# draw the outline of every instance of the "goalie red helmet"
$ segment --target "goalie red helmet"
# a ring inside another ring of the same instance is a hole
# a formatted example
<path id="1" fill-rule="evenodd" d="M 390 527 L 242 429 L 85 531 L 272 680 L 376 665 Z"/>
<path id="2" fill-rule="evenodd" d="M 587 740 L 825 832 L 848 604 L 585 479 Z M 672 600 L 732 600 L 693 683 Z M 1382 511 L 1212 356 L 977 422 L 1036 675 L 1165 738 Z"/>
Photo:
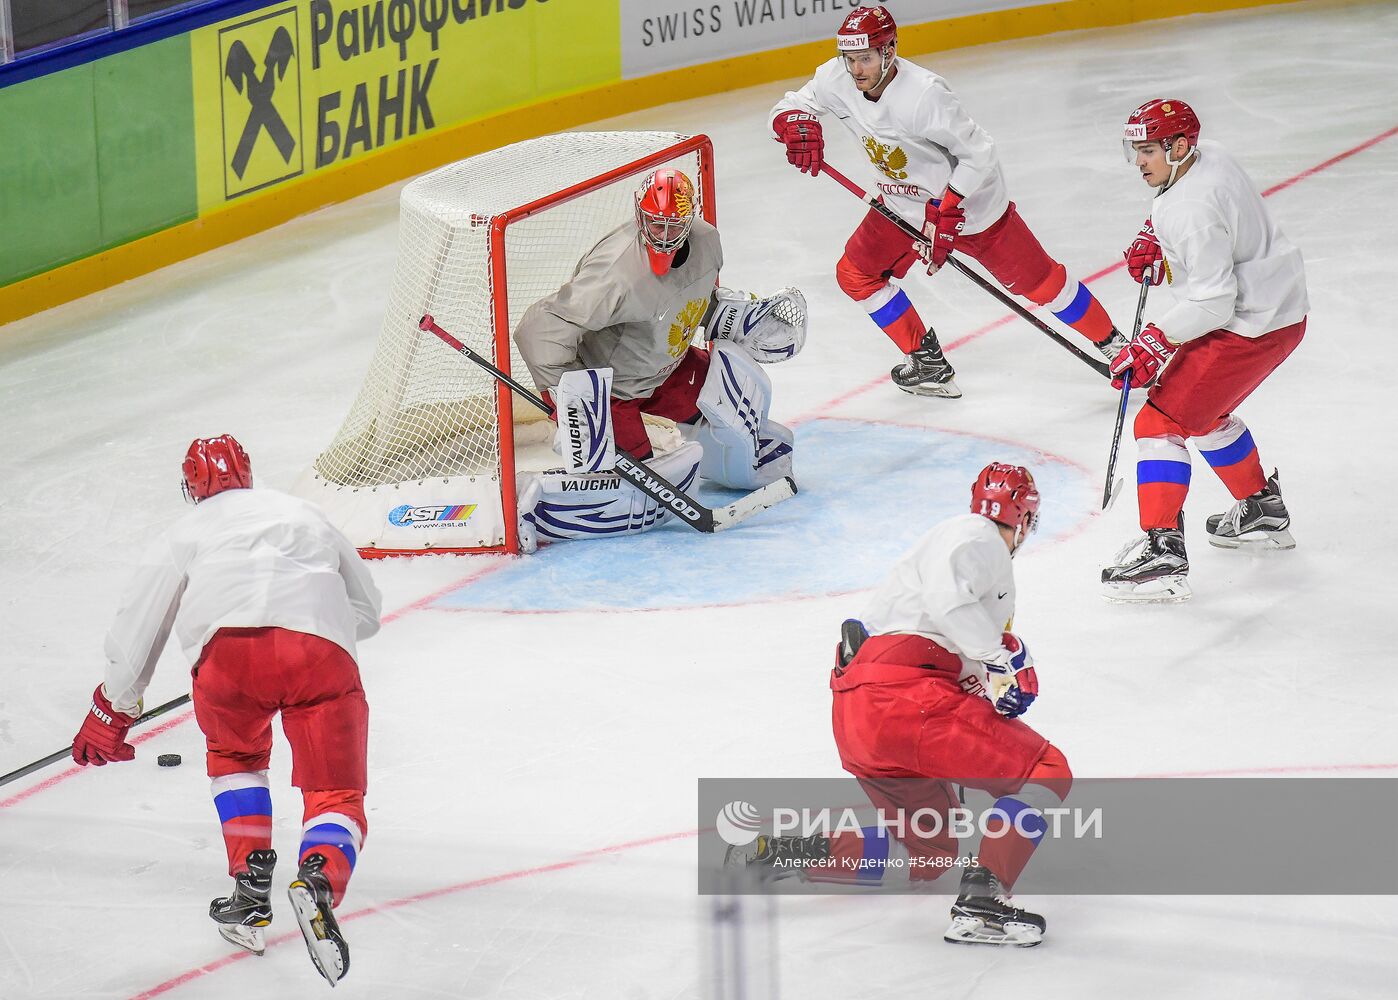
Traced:
<path id="1" fill-rule="evenodd" d="M 252 488 L 252 477 L 250 459 L 238 441 L 229 434 L 210 438 L 193 440 L 182 464 L 182 487 L 186 500 L 193 505 L 229 489 Z"/>
<path id="2" fill-rule="evenodd" d="M 663 276 L 670 268 L 675 254 L 688 238 L 694 220 L 697 201 L 693 184 L 688 176 L 675 168 L 662 168 L 646 176 L 636 195 L 636 210 L 637 222 L 653 273 Z"/>
<path id="3" fill-rule="evenodd" d="M 1014 529 L 1016 546 L 1034 531 L 1037 525 L 1040 496 L 1031 474 L 1025 467 L 992 462 L 981 471 L 971 488 L 971 512 L 982 515 L 999 524 Z"/>
<path id="4" fill-rule="evenodd" d="M 1166 146 L 1176 136 L 1183 136 L 1189 140 L 1191 149 L 1197 145 L 1201 130 L 1201 123 L 1192 108 L 1183 101 L 1171 99 L 1160 99 L 1147 102 L 1130 115 L 1124 128 L 1123 143 L 1128 161 L 1134 158 L 1133 142 L 1157 141 Z"/>
<path id="5" fill-rule="evenodd" d="M 897 42 L 897 26 L 891 14 L 882 6 L 861 6 L 854 9 L 844 20 L 837 32 L 837 48 L 841 53 L 868 49 L 880 49 Z"/>

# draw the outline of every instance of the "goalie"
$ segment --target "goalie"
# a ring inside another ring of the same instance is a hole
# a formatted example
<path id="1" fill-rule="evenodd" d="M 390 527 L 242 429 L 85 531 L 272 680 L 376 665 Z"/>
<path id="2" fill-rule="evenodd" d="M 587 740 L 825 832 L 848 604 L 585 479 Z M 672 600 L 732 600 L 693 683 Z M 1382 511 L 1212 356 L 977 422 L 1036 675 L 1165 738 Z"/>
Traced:
<path id="1" fill-rule="evenodd" d="M 761 366 L 794 357 L 804 344 L 807 326 L 806 304 L 799 290 L 787 288 L 766 299 L 716 286 L 723 255 L 717 230 L 697 215 L 694 185 L 682 171 L 666 168 L 649 173 L 636 194 L 636 221 L 615 228 L 582 257 L 569 282 L 525 311 L 513 336 L 536 384 L 554 406 L 558 424 L 555 446 L 565 460 L 562 471 L 523 474 L 519 483 L 520 539 L 525 552 L 542 542 L 644 531 L 663 522 L 668 512 L 612 472 L 617 448 L 649 463 L 655 472 L 687 491 L 698 477 L 732 488 L 754 490 L 792 474 L 793 436 L 788 428 L 768 418 L 772 386 Z M 684 444 L 656 457 L 644 423 L 645 414 L 674 420 Z M 702 328 L 712 342 L 708 351 L 691 345 Z"/>

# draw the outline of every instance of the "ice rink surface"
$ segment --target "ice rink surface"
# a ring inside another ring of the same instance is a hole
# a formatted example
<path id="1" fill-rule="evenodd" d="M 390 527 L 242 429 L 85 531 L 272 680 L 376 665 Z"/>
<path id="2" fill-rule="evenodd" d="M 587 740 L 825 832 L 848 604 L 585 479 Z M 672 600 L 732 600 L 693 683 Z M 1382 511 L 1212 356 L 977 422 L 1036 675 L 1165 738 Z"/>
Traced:
<path id="1" fill-rule="evenodd" d="M 774 418 L 795 426 L 800 496 L 729 534 L 704 539 L 673 529 L 629 541 L 561 545 L 530 558 L 450 557 L 376 563 L 388 623 L 360 652 L 371 714 L 369 838 L 342 914 L 354 964 L 337 997 L 683 999 L 699 996 L 703 920 L 693 881 L 696 778 L 838 775 L 826 675 L 839 621 L 862 610 L 863 593 L 925 527 L 962 505 L 973 472 L 993 458 L 1030 462 L 1045 488 L 1045 528 L 1018 557 L 1019 630 L 1035 647 L 1043 693 L 1026 720 L 1062 748 L 1079 777 L 1174 775 L 1394 776 L 1398 768 L 1391 690 L 1394 539 L 1394 336 L 1398 154 L 1398 4 L 1305 3 L 985 46 L 917 59 L 946 76 L 999 146 L 1015 202 L 1051 252 L 1091 284 L 1120 326 L 1130 326 L 1136 293 L 1117 262 L 1148 211 L 1148 192 L 1119 150 L 1120 123 L 1148 97 L 1181 96 L 1247 167 L 1307 262 L 1312 312 L 1304 345 L 1242 408 L 1268 468 L 1280 467 L 1298 549 L 1261 559 L 1206 546 L 1202 519 L 1231 500 L 1199 460 L 1187 509 L 1194 599 L 1184 606 L 1120 608 L 1098 597 L 1097 571 L 1136 530 L 1133 497 L 1095 514 L 1117 397 L 1082 365 L 953 272 L 906 283 L 958 367 L 962 401 L 911 398 L 886 382 L 896 351 L 834 284 L 833 265 L 862 208 L 832 181 L 797 174 L 768 135 L 766 111 L 793 81 L 689 101 L 589 126 L 707 132 L 716 142 L 725 285 L 768 291 L 790 283 L 805 289 L 815 316 L 806 352 L 774 370 Z M 177 465 L 191 436 L 234 432 L 250 450 L 260 484 L 286 489 L 332 436 L 366 372 L 393 268 L 397 215 L 395 186 L 13 325 L 0 333 L 0 773 L 69 743 L 101 674 L 103 637 L 137 549 L 181 512 Z M 196 726 L 184 713 L 144 731 L 134 763 L 87 773 L 63 764 L 0 791 L 0 999 L 183 997 L 271 1000 L 324 993 L 283 902 L 266 958 L 238 954 L 219 939 L 204 910 L 229 885 Z M 1398 996 L 1398 903 L 1391 898 L 1051 897 L 1020 900 L 1049 918 L 1046 944 L 1026 952 L 952 947 L 940 941 L 949 897 L 783 899 L 780 924 L 782 994 L 797 998 L 1384 997 Z M 294 856 L 301 814 L 280 735 L 273 766 L 276 847 Z M 186 666 L 171 651 L 146 698 L 151 706 L 189 690 Z M 831 126 L 828 158 L 867 183 L 862 152 Z M 156 769 L 159 752 L 183 753 L 181 769 Z"/>

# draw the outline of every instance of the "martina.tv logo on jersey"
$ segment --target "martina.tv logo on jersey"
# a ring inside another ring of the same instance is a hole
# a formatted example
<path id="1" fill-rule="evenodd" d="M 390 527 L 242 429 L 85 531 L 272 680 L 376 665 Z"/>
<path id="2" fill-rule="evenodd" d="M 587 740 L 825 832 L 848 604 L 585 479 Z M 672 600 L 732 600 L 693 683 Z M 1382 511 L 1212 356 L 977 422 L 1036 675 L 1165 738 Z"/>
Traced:
<path id="1" fill-rule="evenodd" d="M 416 506 L 405 504 L 392 509 L 387 516 L 389 522 L 395 526 L 412 528 L 421 527 L 431 527 L 462 523 L 468 520 L 477 508 L 478 504 L 448 504 Z"/>

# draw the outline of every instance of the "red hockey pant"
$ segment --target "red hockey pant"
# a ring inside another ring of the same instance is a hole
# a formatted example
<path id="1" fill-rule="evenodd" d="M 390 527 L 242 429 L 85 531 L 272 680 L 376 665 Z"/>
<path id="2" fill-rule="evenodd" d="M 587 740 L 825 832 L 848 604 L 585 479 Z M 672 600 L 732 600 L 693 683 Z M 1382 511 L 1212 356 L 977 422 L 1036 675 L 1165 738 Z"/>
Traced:
<path id="1" fill-rule="evenodd" d="M 988 230 L 958 237 L 953 250 L 977 260 L 1008 290 L 1041 305 L 1048 305 L 1058 318 L 1097 343 L 1109 337 L 1113 326 L 1103 307 L 1080 282 L 1070 278 L 1064 266 L 1049 257 L 1016 210 L 1012 202 L 1004 213 Z M 890 278 L 904 278 L 913 264 L 921 262 L 907 233 L 872 208 L 847 242 L 845 252 L 836 268 L 837 281 L 846 294 L 863 305 L 873 320 L 905 354 L 915 350 L 927 328 L 903 291 L 890 285 Z"/>
<path id="2" fill-rule="evenodd" d="M 193 699 L 197 722 L 206 737 L 208 775 L 214 780 L 215 800 L 223 825 L 231 875 L 246 868 L 247 853 L 271 846 L 271 808 L 265 773 L 271 758 L 273 716 L 281 712 L 283 730 L 292 751 L 292 783 L 303 791 L 305 828 L 325 830 L 327 823 L 349 833 L 333 835 L 332 841 L 354 841 L 337 846 L 322 845 L 323 837 L 311 838 L 327 860 L 326 872 L 339 902 L 367 827 L 363 806 L 367 782 L 367 734 L 368 710 L 356 662 L 342 647 L 320 637 L 279 628 L 222 628 L 207 642 L 193 671 Z"/>
<path id="3" fill-rule="evenodd" d="M 1191 478 L 1190 455 L 1186 443 L 1190 438 L 1235 499 L 1242 499 L 1263 489 L 1267 480 L 1251 432 L 1233 412 L 1300 344 L 1307 326 L 1305 320 L 1252 339 L 1222 329 L 1183 344 L 1172 357 L 1134 422 L 1134 433 L 1138 443 L 1137 486 L 1141 529 L 1174 527 L 1185 501 Z"/>
<path id="4" fill-rule="evenodd" d="M 649 396 L 626 400 L 612 399 L 610 405 L 616 447 L 642 460 L 652 457 L 653 449 L 646 431 L 643 416 L 649 414 L 682 423 L 692 421 L 700 415 L 696 400 L 708 375 L 709 351 L 697 348 L 689 348 L 675 369 Z M 551 396 L 546 392 L 543 397 L 552 404 Z"/>
<path id="5" fill-rule="evenodd" d="M 874 805 L 886 813 L 930 808 L 943 814 L 958 803 L 952 782 L 1002 797 L 1016 795 L 1030 782 L 1050 789 L 1060 800 L 1067 796 L 1072 774 L 1061 752 L 1021 720 L 1001 717 L 985 697 L 964 693 L 956 680 L 961 665 L 954 655 L 919 636 L 891 635 L 870 637 L 851 665 L 832 674 L 834 736 L 845 769 L 858 778 Z M 979 859 L 1011 887 L 1038 843 L 1013 832 L 983 841 Z M 900 838 L 913 858 L 956 857 L 959 843 L 943 823 L 941 833 L 929 839 L 910 829 Z M 944 869 L 934 866 L 914 866 L 913 877 L 934 878 Z M 832 844 L 832 853 L 840 854 L 840 845 Z"/>

